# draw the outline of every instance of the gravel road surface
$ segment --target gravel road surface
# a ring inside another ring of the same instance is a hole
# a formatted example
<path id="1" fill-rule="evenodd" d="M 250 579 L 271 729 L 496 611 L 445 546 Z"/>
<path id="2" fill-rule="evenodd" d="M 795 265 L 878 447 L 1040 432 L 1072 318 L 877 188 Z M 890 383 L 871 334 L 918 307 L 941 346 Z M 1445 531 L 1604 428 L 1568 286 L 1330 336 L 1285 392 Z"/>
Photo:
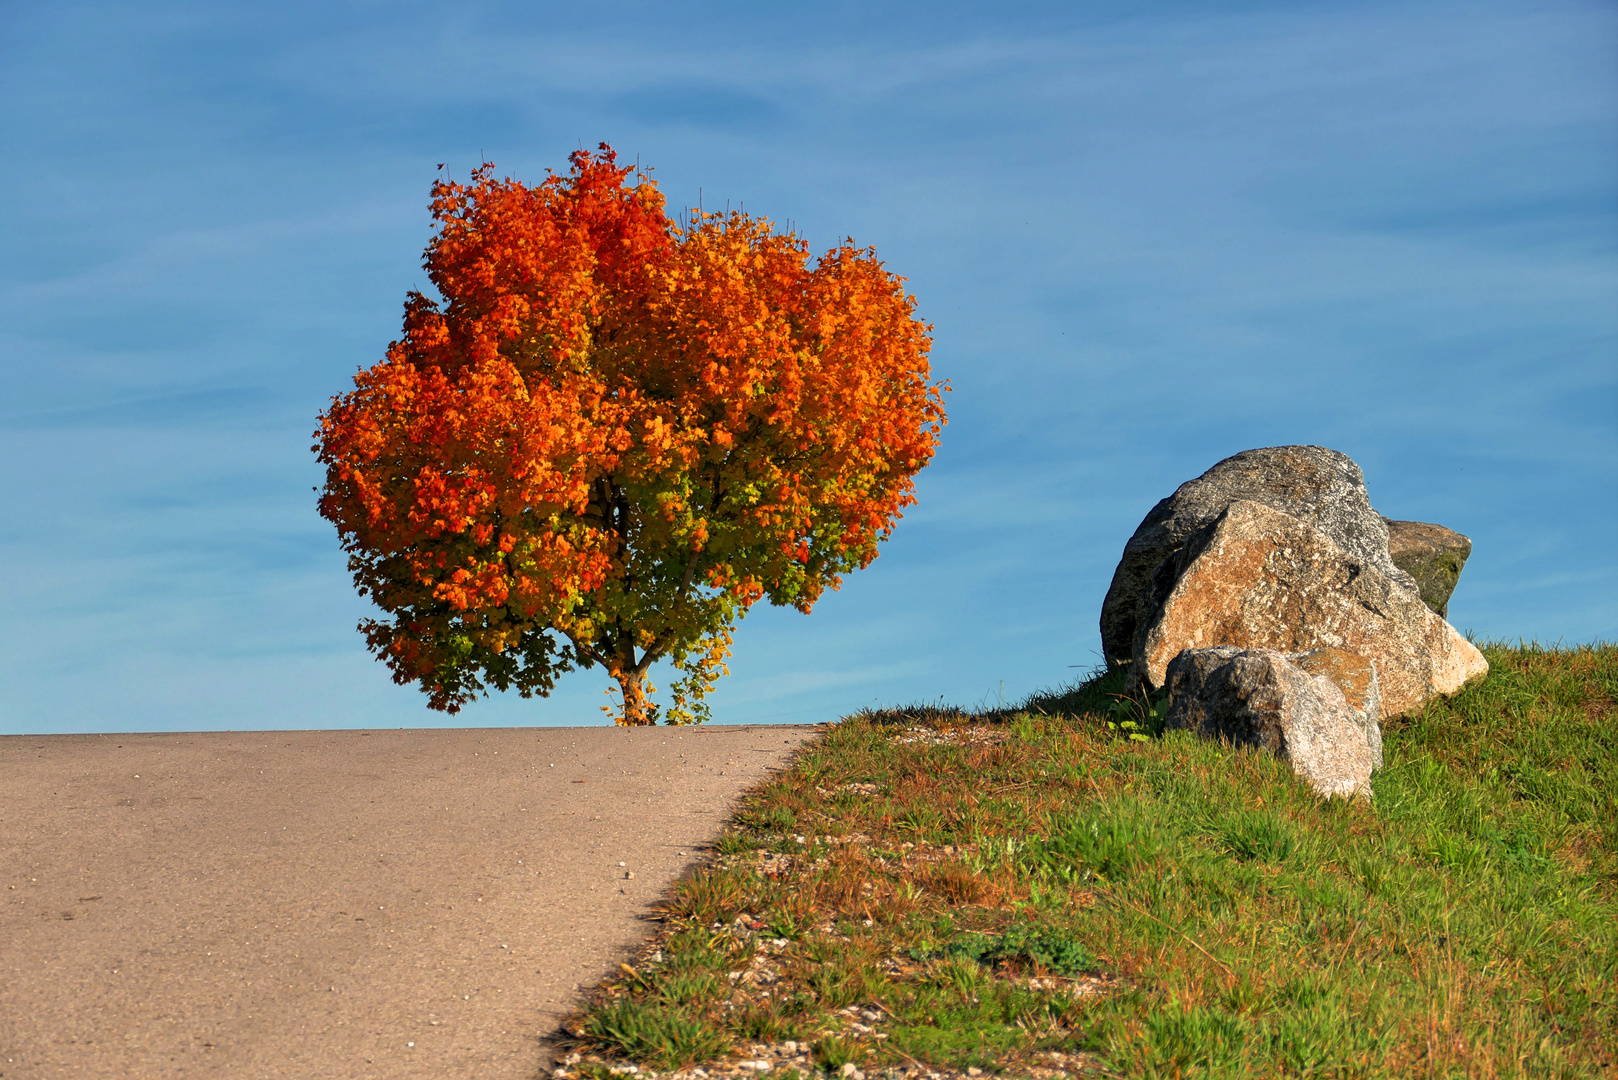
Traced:
<path id="1" fill-rule="evenodd" d="M 0 738 L 0 1079 L 328 1078 L 530 1080 L 551 1060 L 545 1038 L 584 988 L 603 978 L 654 930 L 647 910 L 720 830 L 736 797 L 787 763 L 816 727 L 758 725 L 696 728 L 561 728 L 86 735 Z"/>

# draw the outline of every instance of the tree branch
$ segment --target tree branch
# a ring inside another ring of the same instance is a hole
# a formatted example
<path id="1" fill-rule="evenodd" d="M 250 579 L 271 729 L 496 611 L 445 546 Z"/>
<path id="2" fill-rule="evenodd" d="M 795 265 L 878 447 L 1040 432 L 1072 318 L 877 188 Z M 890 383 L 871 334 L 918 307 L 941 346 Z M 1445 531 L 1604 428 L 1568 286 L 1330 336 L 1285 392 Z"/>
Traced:
<path id="1" fill-rule="evenodd" d="M 606 667 L 602 656 L 593 649 L 584 645 L 572 633 L 566 633 L 567 638 L 572 645 L 575 653 L 588 662 Z"/>

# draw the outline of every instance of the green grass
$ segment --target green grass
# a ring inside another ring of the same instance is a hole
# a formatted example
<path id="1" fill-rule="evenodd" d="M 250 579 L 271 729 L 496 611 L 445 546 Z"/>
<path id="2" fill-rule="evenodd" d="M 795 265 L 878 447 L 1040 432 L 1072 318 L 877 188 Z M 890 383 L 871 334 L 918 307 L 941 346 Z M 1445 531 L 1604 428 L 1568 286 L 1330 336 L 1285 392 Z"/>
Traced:
<path id="1" fill-rule="evenodd" d="M 930 707 L 857 715 L 833 726 L 785 772 L 754 791 L 707 864 L 676 885 L 664 909 L 665 932 L 629 976 L 602 987 L 569 1026 L 575 1045 L 564 1075 L 591 1076 L 628 1061 L 660 1074 L 762 1058 L 778 1077 L 859 1071 L 864 1075 L 1116 1075 L 1134 1077 L 1618 1077 L 1618 648 L 1485 647 L 1492 673 L 1480 684 L 1383 729 L 1388 765 L 1373 778 L 1374 802 L 1321 799 L 1270 755 L 1162 732 L 1154 703 L 1122 700 L 1119 672 L 986 715 Z"/>

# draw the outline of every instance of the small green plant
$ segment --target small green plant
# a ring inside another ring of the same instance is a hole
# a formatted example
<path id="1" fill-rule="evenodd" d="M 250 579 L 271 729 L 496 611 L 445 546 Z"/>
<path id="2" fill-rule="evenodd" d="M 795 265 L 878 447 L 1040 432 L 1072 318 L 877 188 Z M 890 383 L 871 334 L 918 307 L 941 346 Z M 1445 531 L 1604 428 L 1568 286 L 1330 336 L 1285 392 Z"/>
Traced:
<path id="1" fill-rule="evenodd" d="M 1019 854 L 1022 865 L 1038 873 L 1048 873 L 1061 883 L 1074 883 L 1089 875 L 1111 878 L 1126 877 L 1164 851 L 1165 841 L 1158 824 L 1139 812 L 1104 812 L 1099 814 L 1065 814 L 1058 817 L 1049 836 L 1028 841 Z"/>
<path id="2" fill-rule="evenodd" d="M 688 971 L 727 971 L 748 959 L 753 946 L 750 941 L 737 939 L 724 930 L 714 931 L 701 922 L 680 929 L 666 939 L 661 950 L 666 958 L 660 969 L 665 979 Z"/>
<path id="3" fill-rule="evenodd" d="M 763 1003 L 747 1005 L 731 1018 L 730 1026 L 737 1034 L 749 1040 L 772 1042 L 799 1038 L 802 1026 L 786 1013 L 781 1002 L 772 999 Z"/>
<path id="4" fill-rule="evenodd" d="M 671 975 L 660 983 L 657 990 L 658 996 L 663 1002 L 674 1006 L 701 1005 L 716 1001 L 727 993 L 728 986 L 719 973 L 712 971 L 695 971 Z"/>
<path id="5" fill-rule="evenodd" d="M 1481 841 L 1491 846 L 1500 859 L 1529 875 L 1538 875 L 1546 873 L 1553 869 L 1555 862 L 1545 851 L 1543 842 L 1526 829 L 1521 827 L 1502 829 L 1491 826 L 1480 827 L 1478 835 Z"/>
<path id="6" fill-rule="evenodd" d="M 1026 711 L 1019 711 L 1009 716 L 1009 726 L 1013 737 L 1027 741 L 1032 741 L 1038 737 L 1040 730 L 1039 718 L 1034 714 Z"/>
<path id="7" fill-rule="evenodd" d="M 666 913 L 691 919 L 701 923 L 721 922 L 732 918 L 745 907 L 750 894 L 748 874 L 743 871 L 703 867 L 676 887 L 674 895 L 663 907 Z"/>
<path id="8" fill-rule="evenodd" d="M 1286 863 L 1298 849 L 1299 840 L 1295 832 L 1273 813 L 1266 811 L 1241 810 L 1223 819 L 1216 827 L 1217 833 L 1229 852 L 1239 860 Z"/>
<path id="9" fill-rule="evenodd" d="M 980 833 L 975 836 L 970 853 L 967 857 L 966 863 L 974 873 L 983 874 L 1011 865 L 1027 844 L 1026 840 L 1017 837 L 1007 836 L 984 835 Z"/>
<path id="10" fill-rule="evenodd" d="M 799 940 L 812 929 L 815 922 L 815 912 L 812 905 L 800 896 L 790 896 L 770 908 L 764 915 L 767 928 L 772 937 L 792 941 Z"/>
<path id="11" fill-rule="evenodd" d="M 1379 894 L 1388 878 L 1391 868 L 1389 862 L 1384 859 L 1369 855 L 1364 855 L 1354 859 L 1352 863 L 1352 873 L 1354 878 L 1363 888 L 1367 897 L 1373 897 Z"/>
<path id="12" fill-rule="evenodd" d="M 964 1000 L 971 1001 L 985 982 L 985 972 L 976 958 L 965 955 L 951 955 L 945 952 L 947 958 L 934 965 L 927 978 L 928 983 L 950 991 Z"/>
<path id="13" fill-rule="evenodd" d="M 774 806 L 761 806 L 742 813 L 737 819 L 740 824 L 759 832 L 772 832 L 777 833 L 788 832 L 797 826 L 797 816 L 794 810 L 788 806 L 776 805 Z"/>
<path id="14" fill-rule="evenodd" d="M 805 981 L 808 988 L 823 1008 L 836 1009 L 855 1004 L 863 997 L 866 981 L 863 971 L 860 967 L 846 963 L 832 962 L 817 963 Z"/>
<path id="15" fill-rule="evenodd" d="M 1465 874 L 1474 873 L 1482 869 L 1488 854 L 1486 846 L 1460 834 L 1455 834 L 1440 826 L 1427 833 L 1422 846 L 1424 854 L 1445 868 Z"/>
<path id="16" fill-rule="evenodd" d="M 1174 1002 L 1144 1017 L 1144 1027 L 1133 1046 L 1109 1045 L 1113 1058 L 1133 1058 L 1143 1066 L 1142 1073 L 1155 1076 L 1196 1075 L 1226 1075 L 1225 1070 L 1250 1054 L 1262 1031 L 1255 1031 L 1251 1022 L 1221 1009 Z"/>
<path id="17" fill-rule="evenodd" d="M 1112 695 L 1113 700 L 1107 711 L 1107 725 L 1108 729 L 1133 741 L 1145 742 L 1160 736 L 1164 729 L 1169 704 L 1166 697 L 1154 697 L 1143 689 L 1135 693 L 1117 693 Z"/>
<path id="18" fill-rule="evenodd" d="M 693 1018 L 682 1012 L 619 997 L 591 1011 L 584 1025 L 584 1036 L 598 1047 L 665 1068 L 674 1068 L 714 1057 L 729 1050 L 730 1041 L 723 1032 L 704 1020 Z"/>
<path id="19" fill-rule="evenodd" d="M 815 1041 L 811 1049 L 811 1056 L 816 1066 L 828 1075 L 839 1072 L 845 1064 L 857 1064 L 859 1060 L 859 1048 L 857 1044 L 844 1038 L 833 1035 L 829 1035 Z"/>
<path id="20" fill-rule="evenodd" d="M 1014 925 L 999 935 L 972 935 L 952 944 L 945 950 L 948 955 L 968 958 L 980 964 L 991 965 L 1006 963 L 1027 964 L 1057 975 L 1072 976 L 1097 969 L 1097 958 L 1067 931 L 1055 928 L 1042 928 L 1025 925 Z"/>

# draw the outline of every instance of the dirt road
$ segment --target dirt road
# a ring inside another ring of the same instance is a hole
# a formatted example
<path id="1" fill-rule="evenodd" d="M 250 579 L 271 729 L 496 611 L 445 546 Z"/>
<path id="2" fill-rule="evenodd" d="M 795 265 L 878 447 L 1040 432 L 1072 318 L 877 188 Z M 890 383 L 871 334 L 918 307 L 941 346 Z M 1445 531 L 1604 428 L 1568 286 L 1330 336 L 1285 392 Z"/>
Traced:
<path id="1" fill-rule="evenodd" d="M 328 1078 L 530 1080 L 550 1059 L 544 1040 L 580 988 L 601 979 L 654 929 L 643 916 L 668 885 L 719 831 L 736 796 L 786 763 L 815 727 L 761 725 L 702 728 L 582 728 L 288 732 L 0 737 L 0 1077 L 11 1080 L 67 1078 Z"/>

